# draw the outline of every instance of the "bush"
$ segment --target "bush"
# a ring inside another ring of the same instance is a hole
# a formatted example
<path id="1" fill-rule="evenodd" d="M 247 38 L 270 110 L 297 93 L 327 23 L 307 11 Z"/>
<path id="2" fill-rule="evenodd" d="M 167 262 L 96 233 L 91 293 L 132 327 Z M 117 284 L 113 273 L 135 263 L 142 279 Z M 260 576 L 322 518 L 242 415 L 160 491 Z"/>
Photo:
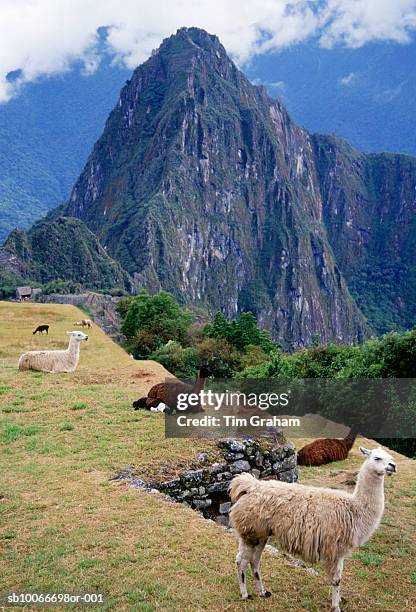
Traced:
<path id="1" fill-rule="evenodd" d="M 207 338 L 195 346 L 199 365 L 205 364 L 211 367 L 214 376 L 218 378 L 230 378 L 234 377 L 236 372 L 241 369 L 241 354 L 231 345 L 223 339 Z"/>
<path id="2" fill-rule="evenodd" d="M 161 364 L 176 376 L 183 379 L 194 377 L 197 367 L 197 355 L 196 350 L 192 347 L 182 347 L 177 341 L 169 341 L 169 342 L 157 350 L 150 354 L 150 358 L 155 360 Z"/>
<path id="3" fill-rule="evenodd" d="M 188 329 L 191 323 L 191 314 L 179 307 L 171 294 L 162 291 L 151 297 L 147 291 L 142 290 L 138 295 L 121 300 L 117 306 L 117 310 L 123 321 L 122 330 L 128 341 L 127 346 L 136 358 L 147 358 L 150 354 L 159 349 L 169 341 L 173 340 L 184 346 L 189 345 L 189 336 Z"/>

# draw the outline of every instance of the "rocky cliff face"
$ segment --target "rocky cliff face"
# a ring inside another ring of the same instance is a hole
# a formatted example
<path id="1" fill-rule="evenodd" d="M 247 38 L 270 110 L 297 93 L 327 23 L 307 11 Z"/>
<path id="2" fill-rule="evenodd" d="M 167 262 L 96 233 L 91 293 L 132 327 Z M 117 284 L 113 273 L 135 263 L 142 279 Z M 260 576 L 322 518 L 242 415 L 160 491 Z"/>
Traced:
<path id="1" fill-rule="evenodd" d="M 415 205 L 416 163 L 411 157 L 388 155 L 362 155 L 334 137 L 312 136 L 295 125 L 279 101 L 270 98 L 264 88 L 253 86 L 233 64 L 217 38 L 195 28 L 183 28 L 162 43 L 145 64 L 138 67 L 124 88 L 62 214 L 80 219 L 97 236 L 114 271 L 114 259 L 129 274 L 135 287 L 169 290 L 184 303 L 206 306 L 210 311 L 221 310 L 230 317 L 250 309 L 285 347 L 310 344 L 316 332 L 322 341 L 350 342 L 361 339 L 373 329 L 383 330 L 395 323 L 407 327 L 414 323 L 416 290 Z"/>
<path id="2" fill-rule="evenodd" d="M 353 149 L 345 142 L 334 137 L 314 136 L 313 140 L 323 205 L 323 218 L 329 240 L 337 262 L 360 308 L 377 332 L 387 331 L 396 326 L 408 328 L 416 323 L 416 158 L 403 155 L 383 154 L 363 155 Z"/>
<path id="3" fill-rule="evenodd" d="M 366 327 L 333 257 L 323 223 L 323 209 L 312 143 L 308 134 L 294 124 L 280 102 L 271 100 L 264 89 L 252 85 L 229 59 L 217 38 L 197 29 L 183 29 L 164 42 L 148 61 L 137 69 L 122 91 L 120 99 L 73 190 L 66 214 L 79 217 L 95 232 L 111 254 L 135 279 L 136 283 L 154 290 L 164 287 L 186 302 L 205 304 L 211 310 L 222 309 L 229 317 L 249 308 L 284 344 L 309 343 L 316 332 L 324 340 L 352 341 L 365 333 Z"/>

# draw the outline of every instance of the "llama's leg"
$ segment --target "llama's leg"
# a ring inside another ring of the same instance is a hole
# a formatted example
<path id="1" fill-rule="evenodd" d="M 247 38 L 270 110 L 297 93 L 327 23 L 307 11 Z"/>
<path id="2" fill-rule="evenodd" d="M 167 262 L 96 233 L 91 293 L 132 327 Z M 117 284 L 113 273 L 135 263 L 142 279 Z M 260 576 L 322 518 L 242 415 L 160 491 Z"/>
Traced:
<path id="1" fill-rule="evenodd" d="M 270 597 L 272 592 L 266 591 L 263 583 L 259 568 L 260 564 L 260 559 L 263 551 L 266 544 L 267 540 L 262 540 L 256 545 L 254 549 L 254 553 L 251 562 L 251 566 L 253 574 L 255 581 L 255 585 L 259 595 L 262 597 Z"/>
<path id="2" fill-rule="evenodd" d="M 340 586 L 343 569 L 344 560 L 340 559 L 335 565 L 332 569 L 330 576 L 331 580 L 332 596 L 332 605 L 331 612 L 340 612 Z"/>
<path id="3" fill-rule="evenodd" d="M 246 581 L 247 577 L 246 574 L 246 570 L 248 565 L 251 561 L 254 553 L 254 547 L 253 547 L 247 543 L 240 536 L 239 543 L 239 547 L 236 559 L 237 570 L 237 574 L 239 585 L 241 597 L 245 600 L 249 597 L 247 589 Z"/>

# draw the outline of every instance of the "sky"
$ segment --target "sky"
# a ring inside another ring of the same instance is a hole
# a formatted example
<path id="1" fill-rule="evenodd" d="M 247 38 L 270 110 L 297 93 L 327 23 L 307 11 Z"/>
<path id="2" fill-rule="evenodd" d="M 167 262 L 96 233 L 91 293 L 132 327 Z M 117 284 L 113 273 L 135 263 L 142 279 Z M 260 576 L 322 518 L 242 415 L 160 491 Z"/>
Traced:
<path id="1" fill-rule="evenodd" d="M 23 84 L 66 72 L 81 63 L 86 74 L 94 72 L 98 67 L 104 53 L 109 53 L 115 62 L 132 69 L 145 60 L 164 38 L 184 26 L 197 26 L 219 36 L 226 49 L 240 67 L 247 66 L 256 56 L 281 50 L 312 38 L 322 47 L 331 49 L 336 46 L 358 48 L 370 42 L 387 41 L 405 44 L 413 39 L 416 29 L 416 0 L 151 0 L 28 0 L 0 0 L 0 102 L 6 102 L 18 93 Z M 105 28 L 106 36 L 105 45 L 100 40 L 99 28 Z M 7 78 L 8 73 L 19 71 L 17 79 Z"/>

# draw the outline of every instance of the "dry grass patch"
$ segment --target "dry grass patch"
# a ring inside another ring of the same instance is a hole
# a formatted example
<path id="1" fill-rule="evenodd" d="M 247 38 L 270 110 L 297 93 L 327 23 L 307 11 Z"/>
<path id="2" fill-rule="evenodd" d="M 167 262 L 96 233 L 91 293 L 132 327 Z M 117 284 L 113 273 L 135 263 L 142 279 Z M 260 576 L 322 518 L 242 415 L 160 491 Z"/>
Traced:
<path id="1" fill-rule="evenodd" d="M 63 305 L 12 304 L 0 302 L 0 405 L 28 410 L 0 413 L 0 468 L 2 476 L 0 487 L 0 592 L 12 590 L 70 592 L 103 591 L 107 596 L 105 609 L 120 611 L 186 610 L 235 611 L 269 610 L 290 611 L 329 609 L 329 590 L 322 576 L 316 577 L 268 554 L 264 555 L 263 574 L 275 598 L 263 601 L 256 597 L 246 604 L 240 603 L 234 569 L 235 544 L 233 536 L 187 508 L 108 480 L 117 470 L 132 465 L 138 472 L 153 475 L 197 462 L 198 451 L 214 448 L 201 440 L 165 440 L 162 415 L 131 410 L 131 402 L 168 375 L 158 363 L 134 361 L 95 326 L 89 331 L 90 341 L 82 345 L 79 369 L 74 375 L 18 372 L 15 365 L 21 352 L 42 347 L 54 348 L 65 339 L 64 335 L 82 315 L 75 307 Z M 387 509 L 383 525 L 371 542 L 346 564 L 343 592 L 346 612 L 378 610 L 395 611 L 416 609 L 414 560 L 416 551 L 415 462 L 398 456 L 398 475 L 387 481 Z M 362 461 L 355 446 L 348 461 L 319 468 L 301 468 L 301 481 L 344 487 L 347 480 L 353 478 Z M 49 336 L 32 336 L 32 331 L 41 323 L 51 324 Z M 298 448 L 307 440 L 294 440 Z"/>

